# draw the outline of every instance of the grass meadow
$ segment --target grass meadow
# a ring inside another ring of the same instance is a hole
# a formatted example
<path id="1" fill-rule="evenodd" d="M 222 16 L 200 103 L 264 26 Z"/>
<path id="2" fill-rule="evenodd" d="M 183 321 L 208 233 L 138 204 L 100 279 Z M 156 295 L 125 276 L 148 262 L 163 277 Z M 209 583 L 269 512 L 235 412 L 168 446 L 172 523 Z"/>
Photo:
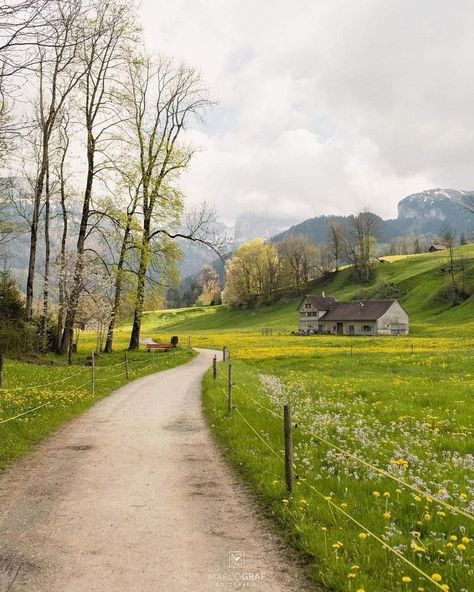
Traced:
<path id="1" fill-rule="evenodd" d="M 474 353 L 468 339 L 425 339 L 413 340 L 401 338 L 365 339 L 271 336 L 247 336 L 231 345 L 235 410 L 230 417 L 227 412 L 225 363 L 219 364 L 218 380 L 206 375 L 204 403 L 209 422 L 230 460 L 251 484 L 265 505 L 282 525 L 293 543 L 312 559 L 309 567 L 312 577 L 332 590 L 373 592 L 438 590 L 466 592 L 474 589 L 473 561 L 474 477 Z M 292 496 L 286 492 L 283 465 L 283 404 L 289 401 L 293 413 L 296 486 Z"/>

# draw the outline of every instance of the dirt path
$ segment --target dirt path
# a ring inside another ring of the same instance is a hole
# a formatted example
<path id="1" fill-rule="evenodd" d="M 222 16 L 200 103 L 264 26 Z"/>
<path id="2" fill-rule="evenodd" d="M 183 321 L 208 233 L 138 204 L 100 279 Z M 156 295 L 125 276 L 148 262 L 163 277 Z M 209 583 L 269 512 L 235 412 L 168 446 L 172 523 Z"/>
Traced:
<path id="1" fill-rule="evenodd" d="M 203 350 L 197 358 L 185 365 L 137 380 L 102 401 L 78 419 L 68 424 L 40 446 L 35 452 L 0 475 L 0 592 L 165 592 L 229 590 L 244 589 L 279 592 L 307 590 L 307 583 L 301 579 L 298 567 L 288 558 L 285 548 L 254 511 L 247 495 L 233 478 L 221 457 L 204 423 L 200 401 L 200 381 L 215 352 Z"/>

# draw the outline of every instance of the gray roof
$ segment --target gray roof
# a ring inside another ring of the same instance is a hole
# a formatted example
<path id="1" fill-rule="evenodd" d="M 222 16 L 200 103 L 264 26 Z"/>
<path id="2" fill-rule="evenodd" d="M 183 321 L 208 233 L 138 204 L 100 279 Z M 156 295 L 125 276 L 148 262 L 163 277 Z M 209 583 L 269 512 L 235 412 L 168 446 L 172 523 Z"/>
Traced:
<path id="1" fill-rule="evenodd" d="M 376 301 L 354 302 L 336 302 L 331 308 L 321 319 L 325 321 L 372 321 L 376 320 L 386 313 L 389 309 L 396 301 L 394 300 L 380 300 Z"/>
<path id="2" fill-rule="evenodd" d="M 297 309 L 299 309 L 305 300 L 309 300 L 313 306 L 322 311 L 329 310 L 336 302 L 336 298 L 329 296 L 328 297 L 320 295 L 306 295 L 300 303 Z"/>

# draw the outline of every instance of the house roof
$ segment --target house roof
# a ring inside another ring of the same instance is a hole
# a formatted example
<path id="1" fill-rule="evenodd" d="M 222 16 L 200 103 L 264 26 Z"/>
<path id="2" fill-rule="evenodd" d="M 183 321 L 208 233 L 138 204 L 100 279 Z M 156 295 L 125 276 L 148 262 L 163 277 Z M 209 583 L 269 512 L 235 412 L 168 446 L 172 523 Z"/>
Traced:
<path id="1" fill-rule="evenodd" d="M 299 304 L 298 309 L 300 308 L 303 303 L 307 300 L 309 300 L 313 306 L 320 310 L 329 310 L 336 302 L 336 298 L 329 296 L 328 297 L 320 295 L 306 295 Z"/>
<path id="2" fill-rule="evenodd" d="M 376 301 L 354 302 L 337 302 L 332 307 L 321 319 L 325 321 L 371 321 L 376 320 L 386 313 L 389 309 L 396 301 L 394 300 L 380 300 Z"/>
<path id="3" fill-rule="evenodd" d="M 445 245 L 439 244 L 434 244 L 430 246 L 430 249 L 437 250 L 444 250 L 446 249 Z"/>

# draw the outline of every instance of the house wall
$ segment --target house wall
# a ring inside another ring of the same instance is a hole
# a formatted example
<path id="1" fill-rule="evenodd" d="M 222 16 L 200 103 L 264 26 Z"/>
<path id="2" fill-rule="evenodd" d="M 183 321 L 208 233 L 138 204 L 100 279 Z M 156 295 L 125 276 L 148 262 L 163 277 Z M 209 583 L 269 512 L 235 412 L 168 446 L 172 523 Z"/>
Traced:
<path id="1" fill-rule="evenodd" d="M 407 314 L 397 302 L 394 302 L 388 311 L 377 320 L 377 331 L 378 335 L 408 335 L 409 331 L 409 318 Z"/>
<path id="2" fill-rule="evenodd" d="M 299 309 L 299 329 L 304 330 L 314 329 L 318 330 L 319 320 L 327 311 L 323 310 L 319 310 L 308 300 L 304 300 L 301 305 Z"/>
<path id="3" fill-rule="evenodd" d="M 362 322 L 358 321 L 342 321 L 343 329 L 343 335 L 353 335 L 357 336 L 368 335 L 376 335 L 376 322 L 372 321 L 366 321 Z M 337 334 L 337 327 L 338 323 L 335 321 L 324 321 L 320 323 L 323 325 L 323 333 Z"/>

